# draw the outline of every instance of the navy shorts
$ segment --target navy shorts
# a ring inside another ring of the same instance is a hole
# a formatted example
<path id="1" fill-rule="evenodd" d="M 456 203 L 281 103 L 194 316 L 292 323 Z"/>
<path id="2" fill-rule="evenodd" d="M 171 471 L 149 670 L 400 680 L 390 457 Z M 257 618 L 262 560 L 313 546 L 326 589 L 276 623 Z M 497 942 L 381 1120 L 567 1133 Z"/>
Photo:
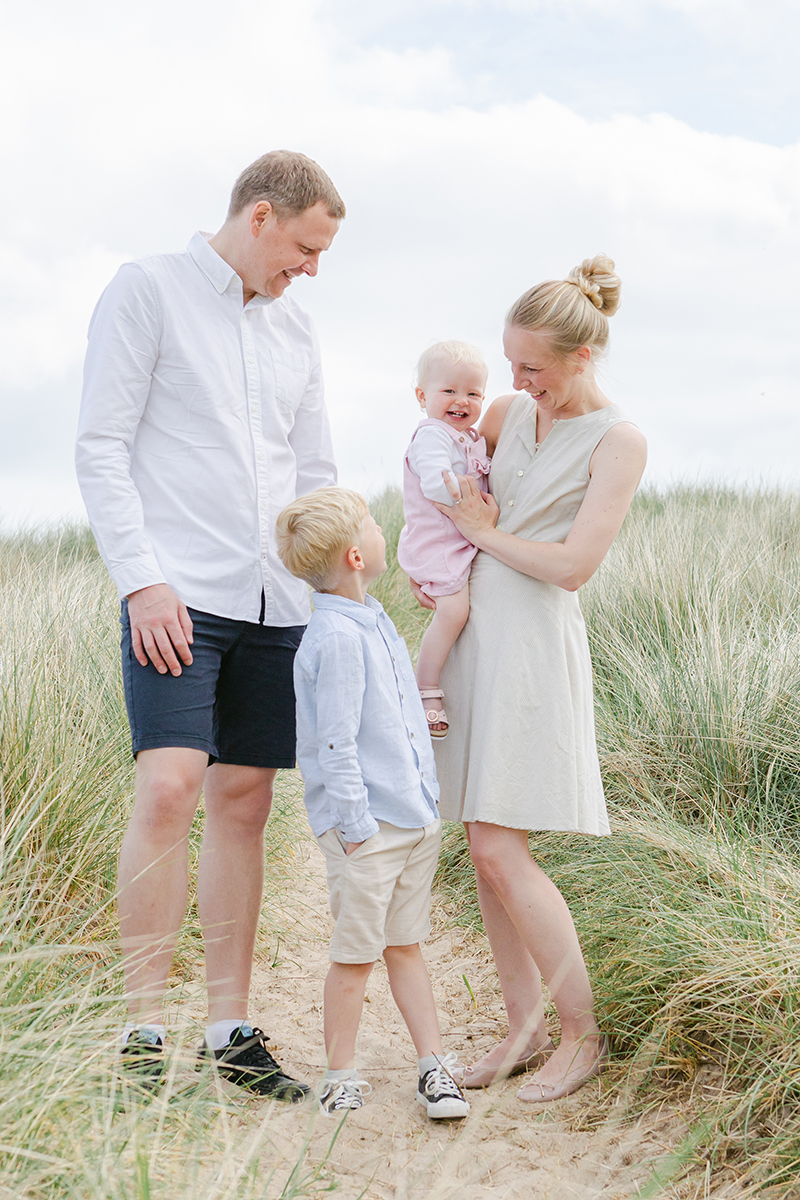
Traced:
<path id="1" fill-rule="evenodd" d="M 208 753 L 210 761 L 270 768 L 294 768 L 296 749 L 293 663 L 305 626 L 281 628 L 223 618 L 192 609 L 188 610 L 193 623 L 192 665 L 182 667 L 182 675 L 160 674 L 150 662 L 143 668 L 133 654 L 127 601 L 122 601 L 121 636 L 123 680 L 134 757 L 142 750 L 169 747 L 195 748 Z"/>

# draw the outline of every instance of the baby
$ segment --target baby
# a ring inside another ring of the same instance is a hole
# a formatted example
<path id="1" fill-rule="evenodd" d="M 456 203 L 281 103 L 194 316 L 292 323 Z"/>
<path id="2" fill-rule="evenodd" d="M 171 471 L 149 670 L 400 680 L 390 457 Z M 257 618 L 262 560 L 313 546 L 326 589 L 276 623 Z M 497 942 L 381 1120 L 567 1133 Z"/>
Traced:
<path id="1" fill-rule="evenodd" d="M 437 605 L 421 645 L 416 676 L 423 701 L 439 701 L 426 709 L 426 717 L 432 737 L 446 737 L 448 726 L 440 683 L 441 670 L 469 615 L 468 576 L 477 548 L 465 539 L 447 515 L 440 513 L 431 500 L 451 507 L 454 502 L 443 477 L 443 472 L 474 476 L 486 492 L 489 467 L 485 441 L 473 428 L 480 415 L 489 368 L 477 348 L 457 340 L 434 344 L 420 356 L 416 371 L 416 396 L 426 418 L 421 421 L 406 452 L 404 467 L 404 507 L 406 524 L 400 536 L 397 555 L 401 567 Z"/>

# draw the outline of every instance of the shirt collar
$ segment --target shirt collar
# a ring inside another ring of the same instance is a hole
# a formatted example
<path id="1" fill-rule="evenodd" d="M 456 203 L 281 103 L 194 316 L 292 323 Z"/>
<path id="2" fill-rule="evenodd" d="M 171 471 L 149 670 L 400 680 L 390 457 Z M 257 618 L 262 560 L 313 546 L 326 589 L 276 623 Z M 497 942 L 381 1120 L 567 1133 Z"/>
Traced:
<path id="1" fill-rule="evenodd" d="M 365 598 L 365 604 L 335 594 L 312 592 L 312 601 L 315 609 L 325 609 L 336 612 L 349 617 L 365 627 L 372 628 L 376 627 L 379 616 L 384 613 L 383 607 L 375 598 L 368 594 Z"/>
<path id="2" fill-rule="evenodd" d="M 241 300 L 243 296 L 243 287 L 241 277 L 210 245 L 209 240 L 214 235 L 198 230 L 192 237 L 187 248 L 188 252 L 216 290 L 222 295 L 233 289 Z M 247 308 L 265 306 L 275 303 L 274 297 L 254 296 L 248 303 Z"/>
<path id="3" fill-rule="evenodd" d="M 214 287 L 221 294 L 225 293 L 234 281 L 238 281 L 238 286 L 241 291 L 241 281 L 235 270 L 209 245 L 209 240 L 212 235 L 198 230 L 192 237 L 186 249 L 203 273 Z"/>

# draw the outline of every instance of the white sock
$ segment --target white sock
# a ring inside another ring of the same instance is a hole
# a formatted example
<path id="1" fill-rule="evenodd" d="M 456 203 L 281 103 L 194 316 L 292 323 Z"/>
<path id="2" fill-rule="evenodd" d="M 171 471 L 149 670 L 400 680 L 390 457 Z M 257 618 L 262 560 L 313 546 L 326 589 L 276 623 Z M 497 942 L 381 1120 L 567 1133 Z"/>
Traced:
<path id="1" fill-rule="evenodd" d="M 330 1068 L 326 1070 L 325 1076 L 325 1080 L 336 1082 L 342 1082 L 346 1080 L 359 1078 L 355 1067 L 334 1070 Z"/>
<path id="2" fill-rule="evenodd" d="M 163 1045 L 166 1039 L 166 1030 L 164 1024 L 148 1023 L 144 1023 L 136 1024 L 128 1022 L 123 1029 L 120 1040 L 120 1045 L 125 1045 L 128 1039 L 133 1032 L 145 1032 L 157 1035 L 161 1040 Z"/>
<path id="3" fill-rule="evenodd" d="M 419 1076 L 422 1077 L 429 1071 L 435 1069 L 439 1064 L 439 1058 L 435 1055 L 427 1055 L 418 1059 Z"/>
<path id="4" fill-rule="evenodd" d="M 247 1022 L 247 1018 L 238 1018 L 218 1021 L 205 1027 L 205 1040 L 208 1047 L 213 1050 L 219 1050 L 228 1045 L 234 1031 Z"/>

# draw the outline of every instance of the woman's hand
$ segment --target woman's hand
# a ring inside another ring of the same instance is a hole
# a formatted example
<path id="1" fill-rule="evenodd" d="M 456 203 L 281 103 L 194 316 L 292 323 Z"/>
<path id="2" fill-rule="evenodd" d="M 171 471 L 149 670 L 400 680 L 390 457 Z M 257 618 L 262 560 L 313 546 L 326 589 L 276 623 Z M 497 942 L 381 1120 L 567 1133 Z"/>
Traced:
<path id="1" fill-rule="evenodd" d="M 465 538 L 477 546 L 481 534 L 495 527 L 499 516 L 499 507 L 491 494 L 482 491 L 474 478 L 460 475 L 455 476 L 455 482 L 451 473 L 444 471 L 443 476 L 447 488 L 454 500 L 454 505 L 450 507 L 437 503 L 433 506 L 450 518 Z"/>

